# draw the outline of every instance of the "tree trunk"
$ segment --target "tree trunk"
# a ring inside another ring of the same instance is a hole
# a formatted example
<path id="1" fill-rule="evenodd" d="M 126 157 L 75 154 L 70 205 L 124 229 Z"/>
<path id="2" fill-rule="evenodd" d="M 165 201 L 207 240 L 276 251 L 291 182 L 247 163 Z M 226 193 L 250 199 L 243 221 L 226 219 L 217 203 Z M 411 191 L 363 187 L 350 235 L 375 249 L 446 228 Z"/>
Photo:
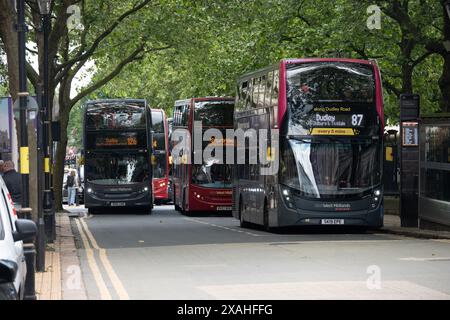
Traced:
<path id="1" fill-rule="evenodd" d="M 13 100 L 17 99 L 17 94 L 19 90 L 19 75 L 18 52 L 18 37 L 15 29 L 16 19 L 16 14 L 11 5 L 11 0 L 0 0 L 0 37 L 4 44 L 4 48 L 7 58 L 9 90 Z"/>
<path id="2" fill-rule="evenodd" d="M 407 94 L 412 94 L 413 92 L 413 70 L 411 66 L 407 63 L 405 63 L 402 67 L 402 92 L 400 93 Z"/>
<path id="3" fill-rule="evenodd" d="M 69 117 L 70 111 L 66 111 L 68 108 L 65 106 L 61 106 L 60 114 L 61 128 L 61 140 L 57 144 L 56 153 L 55 153 L 54 182 L 55 204 L 56 211 L 62 211 L 62 194 L 63 184 L 64 168 L 66 152 L 67 143 L 68 139 L 67 132 L 68 131 L 63 128 L 67 128 Z"/>

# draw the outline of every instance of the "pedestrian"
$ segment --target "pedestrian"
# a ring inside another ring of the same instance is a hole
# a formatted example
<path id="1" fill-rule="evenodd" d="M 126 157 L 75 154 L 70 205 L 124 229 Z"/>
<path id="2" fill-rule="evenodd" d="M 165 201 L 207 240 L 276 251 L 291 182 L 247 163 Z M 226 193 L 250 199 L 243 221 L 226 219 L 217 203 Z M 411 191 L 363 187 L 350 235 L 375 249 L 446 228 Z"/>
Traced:
<path id="1" fill-rule="evenodd" d="M 79 188 L 78 182 L 76 178 L 76 174 L 75 170 L 71 170 L 69 176 L 67 177 L 66 188 L 68 191 L 68 205 L 71 206 L 75 205 L 76 198 L 77 192 L 78 186 Z"/>
<path id="2" fill-rule="evenodd" d="M 13 161 L 8 160 L 3 163 L 3 179 L 8 190 L 15 205 L 21 205 L 22 196 L 21 183 L 21 176 L 15 169 Z"/>

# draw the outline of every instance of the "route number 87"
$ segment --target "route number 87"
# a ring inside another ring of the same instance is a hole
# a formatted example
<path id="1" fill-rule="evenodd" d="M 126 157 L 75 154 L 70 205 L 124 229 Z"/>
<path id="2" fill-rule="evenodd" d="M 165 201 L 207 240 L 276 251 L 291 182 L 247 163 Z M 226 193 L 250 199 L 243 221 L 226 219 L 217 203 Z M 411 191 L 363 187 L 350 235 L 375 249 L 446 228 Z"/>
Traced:
<path id="1" fill-rule="evenodd" d="M 352 117 L 352 126 L 361 126 L 362 121 L 363 119 L 363 115 L 361 114 L 353 114 Z"/>

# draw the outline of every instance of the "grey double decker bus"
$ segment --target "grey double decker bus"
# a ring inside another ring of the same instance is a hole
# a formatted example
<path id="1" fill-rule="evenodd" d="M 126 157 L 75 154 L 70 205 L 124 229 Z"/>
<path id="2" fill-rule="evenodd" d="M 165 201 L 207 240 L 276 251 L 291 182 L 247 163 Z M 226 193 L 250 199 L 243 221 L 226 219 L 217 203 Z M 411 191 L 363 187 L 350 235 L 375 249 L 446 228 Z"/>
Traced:
<path id="1" fill-rule="evenodd" d="M 238 164 L 233 167 L 233 214 L 244 227 L 253 224 L 263 225 L 267 229 L 284 226 L 313 225 L 346 225 L 370 227 L 381 227 L 383 223 L 382 159 L 384 122 L 382 88 L 379 69 L 374 61 L 346 59 L 288 59 L 269 67 L 245 75 L 238 79 L 234 129 L 247 128 L 266 129 L 270 135 L 258 139 L 266 139 L 278 130 L 278 149 L 268 144 L 268 150 L 276 156 L 274 161 L 278 161 L 278 170 L 270 174 L 260 174 L 267 164 L 250 164 L 247 159 L 245 164 Z"/>
<path id="2" fill-rule="evenodd" d="M 123 207 L 133 207 L 142 209 L 150 214 L 153 206 L 151 152 L 150 135 L 151 121 L 150 111 L 145 100 L 124 99 L 122 100 L 100 100 L 86 102 L 84 109 L 84 121 L 85 195 L 85 205 L 89 212 L 94 212 L 100 208 Z"/>

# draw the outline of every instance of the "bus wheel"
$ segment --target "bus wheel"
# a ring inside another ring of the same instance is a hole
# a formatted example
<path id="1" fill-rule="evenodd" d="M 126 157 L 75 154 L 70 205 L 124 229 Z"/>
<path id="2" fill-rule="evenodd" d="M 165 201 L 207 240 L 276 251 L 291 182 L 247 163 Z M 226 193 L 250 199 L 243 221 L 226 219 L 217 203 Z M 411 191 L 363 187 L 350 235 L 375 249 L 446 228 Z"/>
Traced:
<path id="1" fill-rule="evenodd" d="M 263 214 L 264 224 L 264 230 L 271 233 L 272 229 L 269 225 L 269 212 L 267 204 L 267 201 L 265 201 L 264 204 Z"/>
<path id="2" fill-rule="evenodd" d="M 181 207 L 182 213 L 182 214 L 186 216 L 190 216 L 190 211 L 188 210 L 186 210 L 185 192 L 183 192 L 182 209 Z"/>
<path id="3" fill-rule="evenodd" d="M 240 227 L 243 228 L 249 228 L 250 226 L 250 224 L 246 221 L 244 220 L 243 209 L 243 205 L 242 198 L 240 198 L 239 205 L 239 213 Z"/>

